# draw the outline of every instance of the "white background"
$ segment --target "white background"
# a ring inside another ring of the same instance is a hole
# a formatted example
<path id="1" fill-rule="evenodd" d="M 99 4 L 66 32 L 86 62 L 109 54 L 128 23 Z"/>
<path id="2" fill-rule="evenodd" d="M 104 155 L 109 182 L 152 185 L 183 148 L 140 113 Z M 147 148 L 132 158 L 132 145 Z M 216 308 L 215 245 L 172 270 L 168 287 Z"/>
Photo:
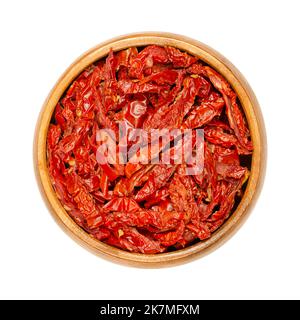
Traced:
<path id="1" fill-rule="evenodd" d="M 0 151 L 0 298 L 31 298 L 134 299 L 188 299 L 300 298 L 300 211 L 299 207 L 300 193 L 299 155 L 300 139 L 300 56 L 299 35 L 300 25 L 298 1 L 176 1 L 142 1 L 86 1 L 1 1 L 0 8 Z M 93 255 L 76 244 L 57 226 L 48 212 L 39 193 L 33 171 L 32 147 L 35 123 L 42 104 L 52 86 L 69 64 L 86 50 L 100 42 L 121 34 L 146 30 L 151 31 L 166 31 L 182 34 L 199 40 L 211 46 L 223 54 L 236 65 L 249 81 L 259 100 L 265 120 L 268 137 L 268 165 L 264 188 L 255 208 L 247 222 L 234 237 L 218 250 L 202 259 L 177 267 L 153 270 L 129 268 L 111 263 Z"/>

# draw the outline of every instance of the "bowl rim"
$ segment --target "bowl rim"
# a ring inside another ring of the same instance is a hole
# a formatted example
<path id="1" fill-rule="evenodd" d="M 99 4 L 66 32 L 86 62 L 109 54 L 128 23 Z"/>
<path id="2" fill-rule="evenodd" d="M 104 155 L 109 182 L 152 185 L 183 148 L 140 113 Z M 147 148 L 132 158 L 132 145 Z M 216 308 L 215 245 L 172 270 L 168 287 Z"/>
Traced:
<path id="1" fill-rule="evenodd" d="M 237 68 L 222 55 L 208 46 L 200 42 L 182 35 L 162 32 L 143 32 L 123 35 L 101 43 L 87 51 L 73 62 L 60 77 L 50 92 L 43 105 L 36 126 L 33 151 L 35 172 L 40 191 L 49 210 L 56 221 L 63 229 L 69 235 L 81 245 L 95 254 L 112 261 L 131 266 L 153 268 L 171 266 L 187 262 L 205 255 L 219 247 L 237 231 L 245 221 L 254 205 L 261 190 L 265 174 L 267 148 L 265 127 L 259 104 L 249 84 Z M 76 224 L 63 207 L 56 195 L 51 183 L 48 171 L 46 157 L 46 140 L 48 128 L 54 109 L 59 99 L 76 76 L 92 63 L 106 56 L 111 48 L 117 51 L 133 46 L 145 46 L 150 44 L 174 46 L 195 56 L 207 63 L 226 78 L 237 94 L 247 119 L 254 148 L 249 179 L 243 197 L 235 210 L 222 226 L 214 232 L 210 238 L 185 248 L 171 252 L 156 254 L 131 253 L 108 245 L 94 238 Z"/>

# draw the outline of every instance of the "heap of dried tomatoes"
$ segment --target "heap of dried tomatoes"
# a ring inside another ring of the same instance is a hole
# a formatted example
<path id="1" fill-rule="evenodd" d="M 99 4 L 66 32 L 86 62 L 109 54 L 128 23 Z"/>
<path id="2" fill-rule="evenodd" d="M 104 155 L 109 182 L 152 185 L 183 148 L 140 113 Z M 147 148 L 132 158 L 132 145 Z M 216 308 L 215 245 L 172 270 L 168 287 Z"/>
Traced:
<path id="1" fill-rule="evenodd" d="M 249 168 L 244 164 L 246 159 L 250 159 L 253 148 L 248 127 L 236 94 L 226 80 L 213 69 L 194 57 L 173 47 L 163 47 L 152 45 L 142 48 L 132 47 L 115 53 L 111 51 L 107 57 L 91 65 L 74 80 L 57 105 L 49 128 L 47 142 L 47 156 L 49 171 L 52 183 L 58 197 L 64 207 L 77 224 L 98 240 L 129 251 L 151 254 L 179 249 L 200 240 L 206 240 L 229 217 L 242 194 L 242 188 L 249 175 Z M 119 121 L 125 121 L 129 128 L 156 129 L 204 129 L 204 169 L 199 175 L 185 175 L 185 164 L 156 164 L 130 163 L 102 164 L 97 161 L 96 156 L 98 145 L 96 137 L 99 129 L 108 128 L 114 131 L 118 138 L 118 125 Z"/>

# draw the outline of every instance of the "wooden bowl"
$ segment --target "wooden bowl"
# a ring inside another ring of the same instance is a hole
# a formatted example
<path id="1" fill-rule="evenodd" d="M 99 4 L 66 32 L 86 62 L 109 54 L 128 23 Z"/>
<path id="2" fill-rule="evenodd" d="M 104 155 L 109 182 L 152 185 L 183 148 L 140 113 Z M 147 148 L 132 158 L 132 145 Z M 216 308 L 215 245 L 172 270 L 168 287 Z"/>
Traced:
<path id="1" fill-rule="evenodd" d="M 226 59 L 219 53 L 202 43 L 183 36 L 166 33 L 138 33 L 119 37 L 105 42 L 89 50 L 74 62 L 62 75 L 47 98 L 40 113 L 36 128 L 34 146 L 34 161 L 37 180 L 42 194 L 47 205 L 57 222 L 62 226 L 64 230 L 82 245 L 96 254 L 114 261 L 140 267 L 163 267 L 182 263 L 204 255 L 219 247 L 226 240 L 239 228 L 248 216 L 257 198 L 261 188 L 264 176 L 266 159 L 266 141 L 264 125 L 259 105 L 253 92 L 247 82 L 238 70 Z M 94 62 L 106 56 L 111 48 L 115 51 L 121 50 L 133 46 L 145 46 L 150 44 L 174 46 L 199 58 L 211 66 L 226 78 L 237 94 L 246 115 L 254 147 L 251 166 L 251 172 L 245 192 L 237 208 L 226 222 L 206 240 L 177 251 L 152 255 L 132 253 L 121 250 L 96 240 L 75 223 L 62 206 L 55 193 L 50 180 L 46 160 L 46 138 L 49 124 L 55 107 L 60 98 L 73 80 L 88 66 Z"/>

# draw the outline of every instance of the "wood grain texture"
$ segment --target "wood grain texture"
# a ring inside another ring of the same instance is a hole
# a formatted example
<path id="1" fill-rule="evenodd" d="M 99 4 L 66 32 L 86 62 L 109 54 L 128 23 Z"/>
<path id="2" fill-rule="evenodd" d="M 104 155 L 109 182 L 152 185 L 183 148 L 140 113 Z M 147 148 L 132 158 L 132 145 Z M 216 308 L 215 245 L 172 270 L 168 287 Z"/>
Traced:
<path id="1" fill-rule="evenodd" d="M 202 43 L 180 35 L 152 32 L 154 33 L 142 33 L 126 35 L 107 41 L 89 50 L 75 61 L 63 74 L 52 89 L 43 106 L 36 127 L 34 145 L 34 163 L 36 176 L 42 196 L 54 218 L 67 233 L 80 244 L 94 253 L 110 260 L 127 265 L 139 267 L 167 267 L 190 261 L 205 255 L 218 247 L 231 237 L 245 221 L 254 205 L 260 192 L 265 174 L 266 156 L 266 138 L 265 129 L 258 101 L 248 83 L 238 70 L 225 58 L 219 53 Z M 251 172 L 245 192 L 236 210 L 224 224 L 208 239 L 183 249 L 172 252 L 152 255 L 127 252 L 105 244 L 95 239 L 77 225 L 63 208 L 53 189 L 48 172 L 46 158 L 46 138 L 49 124 L 55 107 L 60 98 L 73 80 L 90 64 L 106 56 L 111 48 L 115 51 L 121 50 L 133 46 L 145 46 L 150 44 L 174 46 L 199 58 L 211 66 L 226 78 L 237 94 L 246 116 L 248 123 L 254 148 L 251 166 Z"/>

